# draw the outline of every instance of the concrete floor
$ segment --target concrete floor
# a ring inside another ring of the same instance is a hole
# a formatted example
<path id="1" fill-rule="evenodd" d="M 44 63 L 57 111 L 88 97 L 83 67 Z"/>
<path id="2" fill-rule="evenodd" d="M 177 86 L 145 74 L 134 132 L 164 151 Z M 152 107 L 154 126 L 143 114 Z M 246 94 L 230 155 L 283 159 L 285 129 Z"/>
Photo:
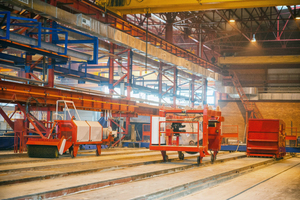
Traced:
<path id="1" fill-rule="evenodd" d="M 207 189 L 205 189 L 187 196 L 180 198 L 180 200 L 197 199 L 209 200 L 222 199 L 247 200 L 259 199 L 266 200 L 295 200 L 300 199 L 300 158 L 293 158 L 274 164 L 262 169 L 249 173 Z"/>
<path id="2" fill-rule="evenodd" d="M 137 149 L 125 148 L 104 150 L 98 158 L 93 151 L 88 150 L 80 152 L 79 156 L 72 160 L 67 154 L 57 159 L 45 159 L 29 158 L 25 155 L 15 155 L 0 153 L 0 199 L 6 199 L 11 198 L 16 199 L 21 198 L 37 199 L 54 197 L 60 199 L 176 199 L 180 198 L 185 199 L 280 199 L 286 198 L 291 199 L 299 199 L 300 173 L 300 158 L 296 157 L 277 161 L 270 158 L 246 158 L 244 153 L 233 153 L 221 152 L 215 164 L 211 164 L 209 156 L 204 158 L 200 166 L 196 165 L 196 155 L 185 154 L 185 160 L 179 160 L 176 152 L 168 152 L 170 162 L 162 162 L 161 152 L 144 149 Z"/>

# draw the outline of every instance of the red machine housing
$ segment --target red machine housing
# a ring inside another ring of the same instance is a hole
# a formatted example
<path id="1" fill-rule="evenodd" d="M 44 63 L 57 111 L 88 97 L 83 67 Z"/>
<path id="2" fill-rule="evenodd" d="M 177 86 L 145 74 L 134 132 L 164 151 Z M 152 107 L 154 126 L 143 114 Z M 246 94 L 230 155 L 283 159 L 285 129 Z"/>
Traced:
<path id="1" fill-rule="evenodd" d="M 215 159 L 218 152 L 221 148 L 221 143 L 222 139 L 221 132 L 221 124 L 224 120 L 224 117 L 221 116 L 221 111 L 217 110 L 209 110 L 207 104 L 203 110 L 190 110 L 174 109 L 170 110 L 160 109 L 159 117 L 152 116 L 151 120 L 150 131 L 151 132 L 150 139 L 150 144 L 149 146 L 150 150 L 157 150 L 161 151 L 164 161 L 168 161 L 168 156 L 166 155 L 166 151 L 178 151 L 179 159 L 183 160 L 184 156 L 182 152 L 194 153 L 198 153 L 200 154 L 197 160 L 198 164 L 202 163 L 202 158 L 206 156 L 206 155 L 211 155 L 211 160 L 213 163 Z M 175 132 L 174 129 L 166 127 L 165 130 L 161 128 L 161 124 L 168 124 L 166 123 L 173 124 L 194 123 L 198 123 L 198 127 L 196 131 L 182 132 Z M 194 145 L 186 145 L 184 146 L 179 144 L 179 137 L 183 134 L 196 134 L 199 142 Z M 187 121 L 186 118 L 192 118 L 196 116 L 196 115 L 200 115 L 203 119 L 202 121 L 192 121 L 194 120 Z M 202 125 L 203 138 L 202 139 L 202 144 L 200 144 L 199 135 L 200 137 L 200 126 Z M 152 139 L 156 136 L 158 138 L 158 142 L 154 143 Z M 213 151 L 213 153 L 209 154 L 207 150 Z M 175 136 L 177 140 L 172 140 Z M 166 142 L 161 142 L 165 139 L 166 137 Z M 165 138 L 161 138 L 163 134 Z"/>
<path id="2" fill-rule="evenodd" d="M 101 155 L 101 144 L 108 143 L 113 141 L 113 137 L 110 133 L 107 138 L 103 140 L 103 129 L 101 125 L 101 137 L 95 142 L 92 138 L 92 133 L 93 133 L 91 125 L 86 121 L 78 121 L 76 122 L 85 123 L 89 126 L 89 130 L 85 140 L 77 138 L 79 134 L 78 131 L 78 126 L 74 120 L 58 120 L 54 123 L 53 127 L 57 127 L 56 130 L 56 134 L 52 134 L 52 138 L 29 138 L 27 145 L 42 146 L 46 147 L 49 146 L 57 146 L 57 152 L 54 157 L 58 157 L 58 152 L 61 154 L 65 153 L 68 149 L 72 157 L 76 157 L 78 152 L 79 146 L 82 145 L 96 145 L 97 148 L 96 153 L 97 156 Z M 97 121 L 92 123 L 98 123 Z"/>
<path id="3" fill-rule="evenodd" d="M 249 119 L 247 141 L 247 156 L 255 156 L 272 157 L 281 158 L 286 155 L 285 144 L 286 146 L 285 133 L 285 124 L 282 120 L 276 119 Z"/>
<path id="4" fill-rule="evenodd" d="M 83 121 L 81 120 L 73 101 L 57 100 L 56 105 L 56 111 L 55 115 L 58 116 L 59 104 L 62 103 L 64 104 L 64 114 L 61 116 L 62 120 L 56 120 L 47 136 L 40 134 L 40 138 L 31 138 L 27 141 L 28 153 L 29 157 L 43 157 L 56 158 L 64 153 L 69 149 L 69 151 L 72 157 L 76 157 L 80 145 L 96 145 L 97 148 L 96 153 L 97 156 L 101 155 L 101 144 L 105 143 L 109 143 L 113 141 L 113 137 L 110 132 L 106 139 L 103 139 L 103 129 L 102 125 L 98 122 L 92 121 Z M 71 105 L 77 115 L 77 120 L 75 120 L 75 117 L 71 115 L 70 110 L 67 104 Z M 67 112 L 70 118 L 70 120 L 66 120 Z M 55 133 L 52 132 L 56 129 Z"/>

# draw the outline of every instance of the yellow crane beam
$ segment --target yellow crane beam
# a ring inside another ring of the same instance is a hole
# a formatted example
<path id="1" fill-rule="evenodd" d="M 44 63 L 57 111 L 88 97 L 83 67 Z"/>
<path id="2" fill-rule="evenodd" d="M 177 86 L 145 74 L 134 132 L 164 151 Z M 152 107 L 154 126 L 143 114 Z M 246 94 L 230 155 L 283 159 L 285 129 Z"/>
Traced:
<path id="1" fill-rule="evenodd" d="M 97 0 L 97 4 L 104 6 L 106 5 L 106 8 L 112 11 L 121 15 L 124 14 L 133 14 L 152 13 L 175 12 L 185 12 L 192 11 L 209 10 L 232 9 L 244 8 L 263 7 L 279 6 L 288 5 L 295 5 L 299 4 L 299 0 Z"/>
<path id="2" fill-rule="evenodd" d="M 218 62 L 222 65 L 245 65 L 272 64 L 300 64 L 300 56 L 298 55 L 287 55 L 285 56 L 248 56 L 228 57 L 219 57 Z"/>

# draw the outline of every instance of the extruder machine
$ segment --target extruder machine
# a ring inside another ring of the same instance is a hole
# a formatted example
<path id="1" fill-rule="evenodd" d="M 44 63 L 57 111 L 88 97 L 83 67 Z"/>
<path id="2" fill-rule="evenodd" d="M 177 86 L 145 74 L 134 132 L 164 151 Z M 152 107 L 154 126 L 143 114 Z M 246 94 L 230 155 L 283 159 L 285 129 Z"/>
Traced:
<path id="1" fill-rule="evenodd" d="M 205 105 L 204 109 L 194 110 L 175 109 L 169 110 L 162 108 L 159 112 L 159 116 L 152 116 L 151 118 L 150 150 L 160 150 L 164 161 L 168 161 L 168 157 L 165 151 L 177 151 L 180 160 L 184 159 L 184 152 L 191 154 L 195 154 L 199 153 L 197 160 L 198 164 L 202 163 L 203 156 L 211 155 L 211 162 L 213 163 L 216 159 L 218 151 L 220 151 L 222 138 L 221 133 L 221 123 L 225 118 L 221 116 L 221 112 L 218 107 L 216 110 L 209 109 L 207 105 Z"/>
<path id="2" fill-rule="evenodd" d="M 96 145 L 96 154 L 97 156 L 101 155 L 101 144 L 108 143 L 113 141 L 113 137 L 109 128 L 104 129 L 99 122 L 91 121 L 85 121 L 81 120 L 79 115 L 73 102 L 69 101 L 60 100 L 56 102 L 56 119 L 48 137 L 36 138 L 29 138 L 27 142 L 28 156 L 31 157 L 40 157 L 57 158 L 68 150 L 71 156 L 76 158 L 80 144 L 81 145 Z M 64 114 L 60 115 L 58 113 L 58 109 L 59 103 L 64 103 Z M 71 114 L 67 104 L 71 104 L 77 116 L 77 118 L 71 115 Z M 70 119 L 67 120 L 67 112 Z"/>

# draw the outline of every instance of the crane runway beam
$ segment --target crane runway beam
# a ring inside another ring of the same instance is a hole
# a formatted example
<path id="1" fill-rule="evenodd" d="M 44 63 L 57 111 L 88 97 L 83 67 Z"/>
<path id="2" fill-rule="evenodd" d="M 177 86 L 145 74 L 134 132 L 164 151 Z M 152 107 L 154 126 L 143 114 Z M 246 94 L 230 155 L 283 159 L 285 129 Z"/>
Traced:
<path id="1" fill-rule="evenodd" d="M 158 0 L 128 1 L 124 0 L 120 1 L 113 0 L 108 4 L 107 9 L 108 9 L 118 14 L 132 14 L 153 13 L 176 12 L 185 12 L 205 10 L 210 10 L 233 9 L 244 8 L 265 7 L 269 7 L 283 5 L 295 5 L 299 4 L 299 0 L 284 0 L 286 1 L 278 0 L 224 0 L 220 1 L 202 0 L 184 0 L 186 1 L 178 0 L 166 0 L 162 1 Z M 97 4 L 101 5 L 102 0 L 97 0 Z"/>
<path id="2" fill-rule="evenodd" d="M 271 64 L 299 64 L 300 62 L 300 56 L 298 55 L 285 55 L 283 56 L 244 56 L 224 57 L 220 57 L 219 60 L 219 64 L 224 65 L 261 65 L 266 64 L 264 65 Z"/>
<path id="3" fill-rule="evenodd" d="M 62 99 L 74 101 L 76 107 L 81 110 L 99 111 L 106 110 L 111 110 L 115 112 L 130 113 L 136 113 L 140 115 L 158 115 L 159 107 L 137 104 L 136 102 L 123 99 L 119 99 L 107 97 L 96 95 L 88 94 L 81 92 L 57 89 L 58 88 L 49 88 L 32 85 L 17 83 L 6 81 L 0 81 L 0 101 L 3 102 L 13 102 L 11 101 L 26 103 L 29 98 L 33 97 L 37 99 L 41 105 L 51 106 L 55 105 L 57 100 L 61 100 Z"/>

